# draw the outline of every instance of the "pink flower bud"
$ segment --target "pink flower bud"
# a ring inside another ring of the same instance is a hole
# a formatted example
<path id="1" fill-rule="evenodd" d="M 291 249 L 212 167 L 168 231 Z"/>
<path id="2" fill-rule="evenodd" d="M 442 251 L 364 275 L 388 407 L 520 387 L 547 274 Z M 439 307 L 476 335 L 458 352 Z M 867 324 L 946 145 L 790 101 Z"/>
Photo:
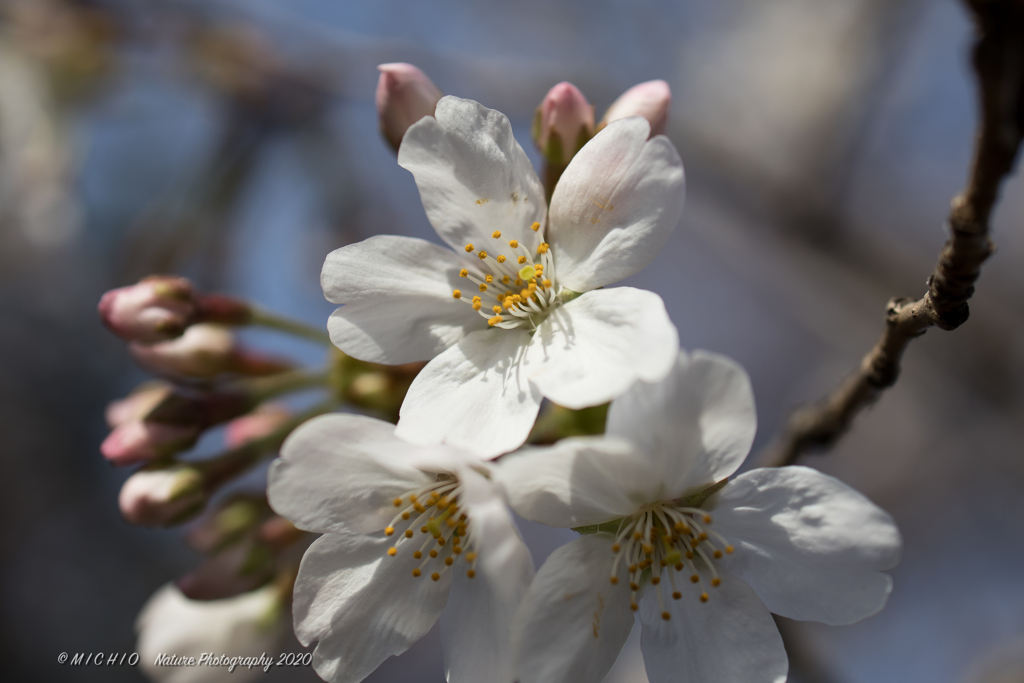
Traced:
<path id="1" fill-rule="evenodd" d="M 553 86 L 535 112 L 532 128 L 532 135 L 537 146 L 549 163 L 562 166 L 568 164 L 571 159 L 594 134 L 594 110 L 585 97 L 576 87 L 566 81 Z"/>
<path id="2" fill-rule="evenodd" d="M 122 339 L 145 344 L 168 340 L 180 336 L 192 321 L 194 315 L 193 292 L 191 284 L 186 279 L 167 276 L 153 276 L 144 279 L 135 285 L 109 291 L 102 297 L 97 309 L 105 325 Z"/>
<path id="3" fill-rule="evenodd" d="M 671 100 L 671 93 L 669 85 L 664 80 L 653 80 L 636 85 L 624 92 L 607 110 L 598 128 L 602 128 L 613 121 L 634 116 L 642 116 L 650 122 L 651 128 L 651 136 L 663 134 L 666 128 Z"/>
<path id="4" fill-rule="evenodd" d="M 122 515 L 130 523 L 145 526 L 169 526 L 180 522 L 203 508 L 207 498 L 202 474 L 194 468 L 184 465 L 176 465 L 166 468 L 142 470 L 131 475 L 122 486 L 119 498 L 119 504 Z"/>
<path id="5" fill-rule="evenodd" d="M 255 440 L 268 436 L 283 425 L 292 417 L 292 413 L 286 407 L 276 404 L 263 404 L 254 412 L 231 421 L 226 427 L 225 441 L 227 446 L 233 449 Z"/>
<path id="6" fill-rule="evenodd" d="M 275 571 L 274 555 L 269 548 L 250 539 L 244 539 L 206 558 L 196 569 L 182 577 L 176 582 L 179 588 L 186 597 L 195 600 L 215 600 L 229 598 L 255 589 L 271 580 Z"/>
<path id="7" fill-rule="evenodd" d="M 167 383 L 155 381 L 143 384 L 136 388 L 129 396 L 109 404 L 105 412 L 106 421 L 111 428 L 115 428 L 127 423 L 144 419 L 155 407 L 159 405 L 173 392 L 173 388 Z"/>
<path id="8" fill-rule="evenodd" d="M 118 425 L 103 442 L 100 449 L 104 457 L 114 465 L 125 466 L 175 454 L 193 446 L 201 433 L 201 428 L 197 425 L 178 425 L 139 420 Z"/>
<path id="9" fill-rule="evenodd" d="M 380 76 L 376 92 L 376 104 L 382 133 L 393 148 L 397 150 L 407 129 L 422 118 L 433 115 L 437 103 L 443 94 L 421 70 L 411 64 L 401 63 L 379 64 Z"/>
<path id="10" fill-rule="evenodd" d="M 183 335 L 176 339 L 152 345 L 133 343 L 129 345 L 130 352 L 139 364 L 155 373 L 204 379 L 224 373 L 236 373 L 250 375 L 265 375 L 280 372 L 291 367 L 289 363 L 267 357 L 238 347 L 234 336 L 230 330 L 223 326 L 207 323 L 191 325 Z"/>

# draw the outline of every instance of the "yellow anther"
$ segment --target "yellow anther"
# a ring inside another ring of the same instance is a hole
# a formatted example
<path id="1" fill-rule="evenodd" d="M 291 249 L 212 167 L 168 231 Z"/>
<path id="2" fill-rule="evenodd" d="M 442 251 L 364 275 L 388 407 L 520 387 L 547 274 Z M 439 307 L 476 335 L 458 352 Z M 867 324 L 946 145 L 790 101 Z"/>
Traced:
<path id="1" fill-rule="evenodd" d="M 642 548 L 645 555 L 649 555 L 654 552 L 653 551 L 653 546 L 649 544 L 644 544 Z"/>
<path id="2" fill-rule="evenodd" d="M 388 549 L 387 554 L 392 557 L 394 557 L 397 553 L 397 548 L 393 547 L 392 547 Z"/>
<path id="3" fill-rule="evenodd" d="M 676 600 L 680 600 L 682 596 L 681 592 L 675 591 L 672 594 L 672 598 Z"/>
<path id="4" fill-rule="evenodd" d="M 535 293 L 537 289 L 537 285 L 535 281 L 531 281 L 529 285 L 528 284 L 528 289 L 531 294 Z"/>
<path id="5" fill-rule="evenodd" d="M 506 275 L 502 277 L 502 282 L 507 285 L 511 282 L 510 276 Z"/>
<path id="6" fill-rule="evenodd" d="M 453 298 L 456 299 L 461 299 L 462 294 L 461 290 L 457 289 L 453 290 Z M 395 503 L 396 506 L 400 505 L 400 500 Z"/>
<path id="7" fill-rule="evenodd" d="M 719 586 L 721 584 L 721 580 L 719 577 L 715 577 L 711 580 L 711 584 L 714 588 L 715 587 Z"/>
<path id="8" fill-rule="evenodd" d="M 544 279 L 541 284 L 545 288 L 549 288 L 553 285 L 552 284 L 551 280 L 547 279 Z"/>
<path id="9" fill-rule="evenodd" d="M 446 566 L 450 566 L 454 563 L 454 559 L 450 556 L 444 559 L 444 561 Z"/>
<path id="10" fill-rule="evenodd" d="M 651 584 L 654 585 L 658 585 L 660 582 L 660 577 L 656 576 L 652 576 L 654 577 L 651 577 Z"/>
<path id="11" fill-rule="evenodd" d="M 518 241 L 513 239 L 509 241 L 509 246 L 514 249 L 518 248 L 519 244 Z"/>
<path id="12" fill-rule="evenodd" d="M 411 518 L 411 513 L 407 510 L 401 514 L 403 520 L 407 520 Z"/>
<path id="13" fill-rule="evenodd" d="M 408 529 L 404 532 L 404 536 L 407 538 L 411 538 L 414 536 L 414 532 L 410 529 Z"/>
<path id="14" fill-rule="evenodd" d="M 479 291 L 482 292 L 486 292 L 488 288 L 487 284 L 482 282 L 479 286 Z"/>
<path id="15" fill-rule="evenodd" d="M 501 236 L 501 232 L 497 230 L 492 233 L 492 238 L 499 239 Z"/>
<path id="16" fill-rule="evenodd" d="M 638 610 L 638 605 L 634 602 L 630 604 L 630 609 L 635 612 L 636 611 Z"/>
<path id="17" fill-rule="evenodd" d="M 422 552 L 418 550 L 414 551 L 413 556 L 416 559 L 421 559 L 422 557 Z"/>
<path id="18" fill-rule="evenodd" d="M 431 575 L 431 579 L 435 582 L 439 580 L 440 576 L 441 575 L 437 572 L 433 572 Z"/>
<path id="19" fill-rule="evenodd" d="M 716 549 L 713 553 L 713 557 L 716 559 L 720 559 L 723 555 L 721 551 Z"/>
<path id="20" fill-rule="evenodd" d="M 438 545 L 443 546 L 445 545 L 446 541 L 447 540 L 443 537 L 438 537 L 437 540 Z"/>
<path id="21" fill-rule="evenodd" d="M 471 563 L 475 561 L 477 557 L 477 553 L 475 552 L 470 552 L 466 554 L 466 560 Z"/>
<path id="22" fill-rule="evenodd" d="M 543 264 L 539 263 L 534 263 L 534 268 L 538 275 L 540 275 L 543 271 Z"/>
<path id="23" fill-rule="evenodd" d="M 669 612 L 666 611 L 661 613 L 663 614 L 661 615 L 663 620 L 668 621 L 672 618 Z"/>
<path id="24" fill-rule="evenodd" d="M 425 512 L 426 508 L 422 505 L 417 502 L 414 506 L 414 509 L 417 513 L 421 513 Z"/>
<path id="25" fill-rule="evenodd" d="M 515 281 L 515 286 L 520 287 L 523 285 L 523 281 L 521 279 L 517 278 Z"/>
<path id="26" fill-rule="evenodd" d="M 452 552 L 457 555 L 461 554 L 462 550 L 461 546 L 456 545 L 452 547 Z"/>
<path id="27" fill-rule="evenodd" d="M 436 549 L 431 549 L 428 554 L 431 558 L 435 558 L 439 555 Z"/>
<path id="28" fill-rule="evenodd" d="M 482 303 L 478 301 L 479 302 L 475 302 L 472 304 L 472 308 L 477 311 L 481 310 L 482 306 Z"/>
<path id="29" fill-rule="evenodd" d="M 641 532 L 637 531 L 633 533 L 633 539 L 636 540 L 640 540 L 643 538 L 643 534 Z"/>
<path id="30" fill-rule="evenodd" d="M 489 319 L 488 318 L 488 323 L 491 327 L 503 321 L 502 316 L 496 315 Z"/>
<path id="31" fill-rule="evenodd" d="M 496 261 L 500 264 L 503 263 L 507 260 L 505 256 L 500 254 L 496 257 Z"/>
<path id="32" fill-rule="evenodd" d="M 456 518 L 452 517 L 446 521 L 446 525 L 451 528 L 453 528 L 458 524 L 458 520 Z"/>
<path id="33" fill-rule="evenodd" d="M 466 573 L 467 577 L 471 579 L 475 577 L 476 573 L 474 569 L 468 569 Z"/>
<path id="34" fill-rule="evenodd" d="M 635 591 L 639 590 L 639 587 L 637 583 L 631 581 L 630 585 L 631 591 Z"/>
<path id="35" fill-rule="evenodd" d="M 401 498 L 395 498 L 393 501 L 393 505 L 396 507 L 401 507 L 402 503 L 403 502 Z"/>
<path id="36" fill-rule="evenodd" d="M 517 260 L 517 263 L 521 265 L 526 263 L 528 259 L 524 256 L 519 256 Z"/>
<path id="37" fill-rule="evenodd" d="M 479 252 L 478 257 L 482 260 L 486 259 L 488 254 L 485 250 L 483 250 Z"/>
<path id="38" fill-rule="evenodd" d="M 693 574 L 690 578 L 691 582 L 694 583 L 698 583 L 700 579 L 699 575 L 695 574 Z"/>
<path id="39" fill-rule="evenodd" d="M 468 269 L 462 268 L 459 273 L 460 277 L 467 277 L 468 275 Z"/>
<path id="40" fill-rule="evenodd" d="M 679 533 L 683 533 L 688 531 L 688 527 L 682 522 L 677 521 L 674 526 L 675 531 Z"/>
<path id="41" fill-rule="evenodd" d="M 734 551 L 734 547 L 730 545 L 727 545 L 725 549 L 726 554 L 732 554 Z"/>
<path id="42" fill-rule="evenodd" d="M 475 296 L 471 299 L 474 303 L 478 303 L 482 301 L 481 297 L 479 296 Z M 435 500 L 436 502 L 436 497 L 431 502 L 432 505 Z"/>
<path id="43" fill-rule="evenodd" d="M 700 602 L 705 603 L 708 601 L 709 597 L 707 593 L 703 592 L 700 597 Z"/>
<path id="44" fill-rule="evenodd" d="M 699 540 L 704 541 L 708 539 L 708 535 L 707 534 L 702 532 L 698 535 Z"/>
<path id="45" fill-rule="evenodd" d="M 617 585 L 619 580 L 617 576 L 611 576 L 610 579 L 610 583 L 613 585 Z"/>
<path id="46" fill-rule="evenodd" d="M 618 543 L 614 543 L 611 549 L 613 553 L 618 553 L 621 549 L 620 545 Z"/>
<path id="47" fill-rule="evenodd" d="M 421 570 L 418 568 L 414 568 L 412 571 L 412 576 L 415 577 L 419 577 L 421 574 Z"/>
<path id="48" fill-rule="evenodd" d="M 465 251 L 468 253 L 473 251 L 474 247 L 472 243 L 469 243 L 465 245 Z"/>
<path id="49" fill-rule="evenodd" d="M 677 562 L 674 566 L 674 567 L 676 571 L 680 571 L 684 568 L 684 564 L 681 562 Z"/>
<path id="50" fill-rule="evenodd" d="M 709 515 L 705 514 L 703 517 L 703 523 L 708 524 L 712 523 L 712 517 Z"/>
<path id="51" fill-rule="evenodd" d="M 429 530 L 427 526 L 425 525 L 421 527 L 420 531 L 425 534 L 428 533 Z"/>
<path id="52" fill-rule="evenodd" d="M 530 298 L 531 294 L 531 293 L 530 289 L 525 288 L 520 291 L 520 295 L 521 299 L 525 300 Z"/>
<path id="53" fill-rule="evenodd" d="M 628 571 L 631 573 L 635 573 L 638 569 L 638 565 L 637 564 L 633 564 L 628 567 Z"/>
<path id="54" fill-rule="evenodd" d="M 698 538 L 692 538 L 690 541 L 690 545 L 693 547 L 697 547 L 700 543 L 700 539 Z"/>
<path id="55" fill-rule="evenodd" d="M 541 254 L 547 253 L 550 247 L 550 245 L 546 243 L 541 243 L 538 247 L 537 252 Z"/>
<path id="56" fill-rule="evenodd" d="M 385 532 L 386 536 L 390 536 L 394 534 L 395 530 L 394 527 L 389 526 L 385 528 Z"/>
<path id="57" fill-rule="evenodd" d="M 685 557 L 690 560 L 694 559 L 694 553 L 688 550 L 685 553 Z"/>
<path id="58" fill-rule="evenodd" d="M 538 222 L 534 222 L 531 226 L 531 230 L 535 232 L 537 232 L 538 231 L 540 227 L 540 223 Z"/>
<path id="59" fill-rule="evenodd" d="M 492 307 L 492 312 L 496 314 L 499 314 L 503 308 L 499 305 L 495 305 L 497 306 Z"/>

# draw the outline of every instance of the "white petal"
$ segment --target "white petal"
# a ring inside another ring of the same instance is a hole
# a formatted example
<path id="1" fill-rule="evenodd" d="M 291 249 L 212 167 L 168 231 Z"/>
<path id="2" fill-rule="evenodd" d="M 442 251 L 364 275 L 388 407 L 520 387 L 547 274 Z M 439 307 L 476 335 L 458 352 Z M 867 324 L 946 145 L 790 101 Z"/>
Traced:
<path id="1" fill-rule="evenodd" d="M 644 118 L 634 117 L 611 123 L 582 148 L 563 173 L 552 196 L 548 241 L 553 245 L 559 282 L 573 291 L 588 291 L 620 280 L 641 270 L 651 262 L 664 245 L 679 221 L 685 197 L 685 183 L 682 163 L 672 143 L 663 135 L 646 140 L 651 126 Z"/>
<path id="2" fill-rule="evenodd" d="M 472 333 L 427 364 L 414 380 L 402 405 L 396 433 L 400 438 L 422 445 L 447 444 L 477 453 L 481 457 L 491 457 L 513 450 L 525 441 L 536 417 L 542 399 L 540 393 L 526 380 L 519 362 L 529 341 L 528 333 L 521 330 L 490 329 Z"/>
<path id="3" fill-rule="evenodd" d="M 457 251 L 469 243 L 494 254 L 509 253 L 508 240 L 517 239 L 533 254 L 543 237 L 546 209 L 543 188 L 524 151 L 514 138 L 508 119 L 501 113 L 484 107 L 476 102 L 448 96 L 438 102 L 434 117 L 423 118 L 407 130 L 399 151 L 398 163 L 414 175 L 428 218 L 439 235 Z M 529 229 L 533 222 L 541 223 L 541 230 L 536 233 Z M 491 237 L 495 229 L 502 232 L 500 240 Z"/>
<path id="4" fill-rule="evenodd" d="M 486 326 L 486 322 L 468 305 L 453 298 L 453 291 L 473 284 L 458 276 L 464 262 L 452 251 L 419 239 L 388 235 L 380 235 L 336 250 L 327 256 L 321 275 L 321 282 L 326 298 L 332 302 L 346 304 L 331 316 L 328 326 L 332 341 L 347 354 L 364 361 L 391 364 L 428 360 L 472 331 Z"/>
<path id="5" fill-rule="evenodd" d="M 410 572 L 423 561 L 413 559 L 411 544 L 403 544 L 395 558 L 386 555 L 391 540 L 382 535 L 328 534 L 316 540 L 303 556 L 294 590 L 293 611 L 295 633 L 300 642 L 307 647 L 314 641 L 319 641 L 313 656 L 313 667 L 322 678 L 335 683 L 358 683 L 390 656 L 400 654 L 428 631 L 438 618 L 447 600 L 451 581 L 451 572 L 444 572 L 437 583 L 429 579 L 429 565 L 420 578 L 414 578 Z"/>
<path id="6" fill-rule="evenodd" d="M 634 618 L 630 606 L 630 594 L 624 566 L 620 562 L 618 586 L 610 584 L 613 538 L 606 533 L 580 537 L 555 551 L 542 566 L 524 599 L 514 626 L 513 648 L 520 683 L 598 683 L 606 676 L 632 629 Z"/>
<path id="7" fill-rule="evenodd" d="M 663 600 L 659 602 L 652 586 L 645 586 L 640 608 L 642 650 L 649 683 L 784 683 L 787 677 L 788 659 L 774 620 L 755 592 L 738 577 L 723 572 L 719 587 L 708 588 L 710 597 L 707 603 L 700 603 L 698 589 L 691 590 L 687 581 L 681 600 L 672 600 L 668 590 L 662 593 Z M 669 611 L 670 621 L 663 620 L 662 611 Z"/>
<path id="8" fill-rule="evenodd" d="M 394 499 L 431 481 L 430 477 L 411 465 L 419 449 L 396 438 L 393 425 L 370 417 L 344 414 L 319 416 L 303 424 L 290 435 L 283 445 L 280 458 L 273 462 L 268 475 L 268 498 L 273 509 L 302 529 L 319 532 L 345 531 L 358 533 L 382 530 L 395 515 Z"/>
<path id="9" fill-rule="evenodd" d="M 511 625 L 522 598 L 534 576 L 533 562 L 528 550 L 515 529 L 511 516 L 493 485 L 474 471 L 464 468 L 459 475 L 462 492 L 460 500 L 470 520 L 470 532 L 475 539 L 473 549 L 478 552 L 476 578 L 467 578 L 465 562 L 455 562 L 452 590 L 441 621 L 447 680 L 451 683 L 475 683 L 479 681 L 510 683 L 513 679 L 511 645 Z"/>
<path id="10" fill-rule="evenodd" d="M 853 623 L 878 612 L 885 604 L 892 586 L 890 577 L 880 572 L 898 564 L 902 538 L 890 516 L 859 493 L 835 479 L 805 466 L 750 470 L 728 483 L 716 497 L 713 527 L 735 546 L 735 552 L 721 561 L 751 585 L 772 612 L 793 619 L 818 621 L 833 625 Z"/>
<path id="11" fill-rule="evenodd" d="M 742 463 L 748 453 L 756 432 L 756 413 L 750 380 L 743 368 L 726 357 L 703 351 L 695 351 L 689 356 L 680 351 L 672 370 L 664 380 L 656 383 L 639 382 L 613 402 L 609 410 L 606 433 L 628 439 L 655 459 L 671 498 L 676 498 L 696 487 L 705 487 L 731 475 Z"/>
<path id="12" fill-rule="evenodd" d="M 538 387 L 543 395 L 558 404 L 575 409 L 606 403 L 626 391 L 636 380 L 659 381 L 670 371 L 678 353 L 678 335 L 659 296 L 651 292 L 625 287 L 588 292 L 562 306 L 555 308 L 533 336 L 526 357 L 526 367 L 530 381 Z"/>
<path id="13" fill-rule="evenodd" d="M 499 461 L 494 474 L 495 479 L 505 490 L 511 506 L 523 518 L 557 527 L 574 527 L 597 524 L 633 514 L 643 505 L 662 498 L 660 474 L 647 455 L 625 440 L 597 436 L 564 439 L 552 446 L 525 448 L 504 457 Z"/>

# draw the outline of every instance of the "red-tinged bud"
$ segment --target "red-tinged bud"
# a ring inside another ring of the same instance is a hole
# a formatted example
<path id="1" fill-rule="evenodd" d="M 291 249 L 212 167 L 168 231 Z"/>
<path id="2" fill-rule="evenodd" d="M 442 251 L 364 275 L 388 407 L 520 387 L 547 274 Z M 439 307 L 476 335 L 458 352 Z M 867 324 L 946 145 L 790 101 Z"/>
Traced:
<path id="1" fill-rule="evenodd" d="M 144 344 L 166 341 L 180 336 L 191 323 L 195 312 L 192 286 L 186 279 L 167 276 L 150 276 L 134 285 L 109 291 L 101 298 L 98 308 L 102 321 L 110 330 L 123 339 Z"/>
<path id="2" fill-rule="evenodd" d="M 157 374 L 205 379 L 226 373 L 234 373 L 248 375 L 266 375 L 284 371 L 292 367 L 289 363 L 247 350 L 239 348 L 231 331 L 225 327 L 215 324 L 203 323 L 190 326 L 180 338 L 156 344 L 146 345 L 135 343 L 129 345 L 130 352 L 139 364 Z"/>
<path id="3" fill-rule="evenodd" d="M 114 465 L 125 466 L 169 456 L 187 449 L 194 445 L 202 431 L 199 426 L 184 426 L 139 420 L 135 420 L 118 426 L 111 432 L 101 445 L 100 450 L 104 457 Z"/>
<path id="4" fill-rule="evenodd" d="M 198 293 L 194 296 L 195 310 L 195 322 L 208 322 L 234 326 L 241 326 L 250 324 L 253 318 L 254 310 L 250 302 L 237 298 L 219 294 Z"/>
<path id="5" fill-rule="evenodd" d="M 170 526 L 182 522 L 202 509 L 208 497 L 203 476 L 199 471 L 186 465 L 174 465 L 166 468 L 140 470 L 129 477 L 122 487 L 119 497 L 119 506 L 123 517 L 130 523 L 143 526 Z"/>
<path id="6" fill-rule="evenodd" d="M 572 158 L 594 134 L 594 109 L 579 90 L 567 81 L 553 86 L 535 112 L 532 128 L 533 139 L 548 163 L 560 166 L 567 165 Z"/>
<path id="7" fill-rule="evenodd" d="M 276 551 L 280 551 L 302 539 L 304 533 L 288 520 L 282 517 L 275 515 L 266 520 L 261 526 L 257 534 L 258 539 Z"/>
<path id="8" fill-rule="evenodd" d="M 186 597 L 196 600 L 215 600 L 233 597 L 252 590 L 268 582 L 273 578 L 275 571 L 274 555 L 265 545 L 248 539 L 234 544 L 207 558 L 193 571 L 178 579 L 177 584 L 179 588 Z"/>
<path id="9" fill-rule="evenodd" d="M 429 78 L 417 67 L 406 63 L 390 63 L 377 66 L 381 73 L 376 92 L 376 102 L 381 132 L 390 145 L 397 151 L 408 128 L 425 116 L 433 116 L 437 102 L 444 95 Z"/>
<path id="10" fill-rule="evenodd" d="M 625 92 L 609 107 L 598 127 L 598 131 L 612 121 L 634 116 L 642 116 L 650 122 L 651 128 L 651 136 L 663 134 L 666 128 L 671 101 L 671 93 L 669 85 L 664 80 L 653 80 L 636 85 Z"/>
<path id="11" fill-rule="evenodd" d="M 292 412 L 282 405 L 269 403 L 262 405 L 254 412 L 231 421 L 227 426 L 225 436 L 226 445 L 230 448 L 236 448 L 255 440 L 268 436 L 284 425 L 292 416 Z"/>
<path id="12" fill-rule="evenodd" d="M 108 404 L 105 415 L 108 426 L 113 429 L 127 423 L 143 419 L 157 406 L 173 393 L 173 387 L 166 383 L 158 381 L 143 383 L 126 397 Z"/>
<path id="13" fill-rule="evenodd" d="M 241 496 L 223 502 L 218 509 L 205 515 L 186 535 L 186 541 L 190 547 L 204 554 L 220 550 L 233 542 L 237 542 L 244 535 L 254 530 L 270 512 L 266 499 L 246 496 Z"/>

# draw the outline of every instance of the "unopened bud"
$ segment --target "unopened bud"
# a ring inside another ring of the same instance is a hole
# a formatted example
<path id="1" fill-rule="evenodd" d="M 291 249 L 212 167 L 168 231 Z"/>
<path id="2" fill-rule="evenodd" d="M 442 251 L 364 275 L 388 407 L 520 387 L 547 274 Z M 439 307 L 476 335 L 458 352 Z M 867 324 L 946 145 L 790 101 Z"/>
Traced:
<path id="1" fill-rule="evenodd" d="M 143 419 L 158 405 L 166 399 L 174 391 L 170 384 L 158 381 L 153 381 L 141 385 L 134 390 L 126 397 L 108 404 L 105 414 L 107 423 L 112 429 L 127 423 Z"/>
<path id="2" fill-rule="evenodd" d="M 240 496 L 221 503 L 218 509 L 208 513 L 191 528 L 186 535 L 186 541 L 191 548 L 203 553 L 210 553 L 221 549 L 233 542 L 239 541 L 242 536 L 256 528 L 269 512 L 269 508 L 266 499 L 247 496 Z"/>
<path id="3" fill-rule="evenodd" d="M 422 118 L 433 115 L 437 103 L 443 94 L 436 86 L 419 68 L 407 63 L 390 63 L 377 66 L 381 73 L 376 92 L 376 102 L 381 132 L 392 147 L 397 150 L 407 129 Z"/>
<path id="4" fill-rule="evenodd" d="M 165 468 L 140 470 L 129 477 L 122 487 L 119 497 L 119 504 L 122 515 L 130 523 L 145 526 L 169 526 L 181 522 L 203 508 L 207 498 L 203 476 L 199 471 L 186 465 L 175 465 Z"/>
<path id="5" fill-rule="evenodd" d="M 132 355 L 139 364 L 156 373 L 204 379 L 225 373 L 234 373 L 250 375 L 265 375 L 281 372 L 291 367 L 288 363 L 266 357 L 238 347 L 234 336 L 229 329 L 220 325 L 205 323 L 193 325 L 179 338 L 157 344 L 149 345 L 134 343 L 129 346 Z"/>
<path id="6" fill-rule="evenodd" d="M 147 344 L 174 339 L 182 334 L 192 321 L 195 311 L 192 299 L 193 293 L 191 284 L 183 278 L 164 276 L 150 276 L 134 285 L 109 291 L 101 298 L 98 310 L 104 325 L 124 340 Z"/>
<path id="7" fill-rule="evenodd" d="M 566 81 L 553 86 L 535 112 L 532 128 L 532 134 L 537 147 L 549 163 L 560 166 L 567 165 L 572 158 L 594 134 L 594 110 L 585 97 L 576 87 Z"/>
<path id="8" fill-rule="evenodd" d="M 269 403 L 261 405 L 256 411 L 233 420 L 227 425 L 225 436 L 226 445 L 230 448 L 236 448 L 255 440 L 268 436 L 281 427 L 292 417 L 292 412 L 282 405 Z"/>
<path id="9" fill-rule="evenodd" d="M 177 584 L 179 588 L 186 597 L 196 600 L 214 600 L 228 598 L 250 591 L 268 582 L 273 578 L 275 571 L 274 554 L 264 545 L 249 539 L 234 544 L 207 558 L 193 571 L 178 579 Z"/>
<path id="10" fill-rule="evenodd" d="M 282 517 L 274 515 L 265 521 L 261 526 L 258 532 L 258 539 L 274 550 L 280 551 L 302 539 L 304 533 L 288 520 Z"/>
<path id="11" fill-rule="evenodd" d="M 202 430 L 199 426 L 178 425 L 140 420 L 135 420 L 117 426 L 102 443 L 100 450 L 104 457 L 114 465 L 125 466 L 168 456 L 186 450 L 195 444 Z"/>
<path id="12" fill-rule="evenodd" d="M 666 128 L 671 100 L 671 93 L 669 85 L 664 80 L 653 80 L 636 85 L 624 92 L 608 109 L 598 127 L 599 130 L 613 121 L 634 116 L 641 116 L 647 119 L 651 126 L 651 136 L 663 134 Z"/>

